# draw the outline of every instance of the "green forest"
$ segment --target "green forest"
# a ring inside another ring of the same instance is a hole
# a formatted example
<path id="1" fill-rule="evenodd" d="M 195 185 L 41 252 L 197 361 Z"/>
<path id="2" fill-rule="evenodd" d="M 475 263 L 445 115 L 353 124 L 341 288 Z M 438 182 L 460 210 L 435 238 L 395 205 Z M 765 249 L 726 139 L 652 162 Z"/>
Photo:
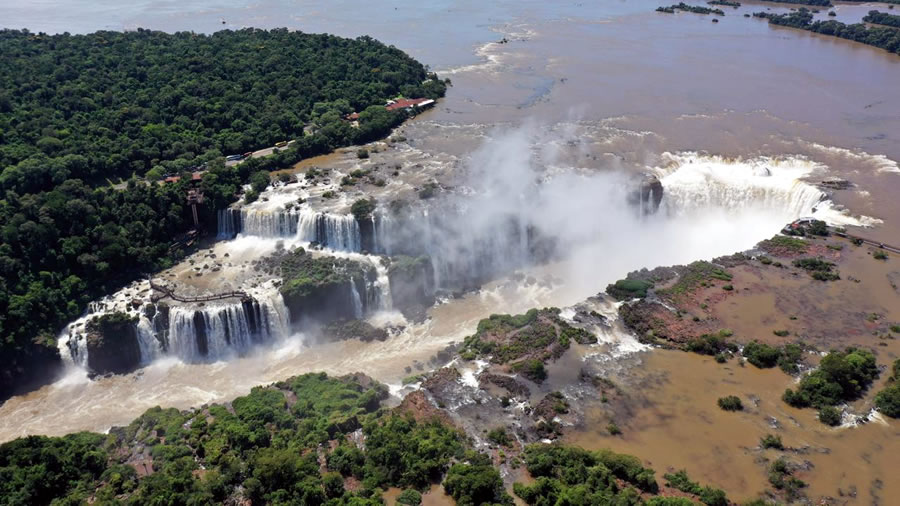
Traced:
<path id="1" fill-rule="evenodd" d="M 418 416 L 401 408 L 387 409 L 380 403 L 388 396 L 387 387 L 359 374 L 333 378 L 317 372 L 252 389 L 251 393 L 226 404 L 216 404 L 190 410 L 152 408 L 126 427 L 113 427 L 107 435 L 85 432 L 59 437 L 29 436 L 0 445 L 0 494 L 4 505 L 128 505 L 264 504 L 318 506 L 382 506 L 382 493 L 389 487 L 403 488 L 404 505 L 419 506 L 422 492 L 439 482 L 458 505 L 514 504 L 489 456 L 475 451 L 469 439 L 444 416 Z M 661 505 L 694 505 L 688 498 L 652 497 L 660 492 L 653 469 L 644 468 L 638 458 L 606 451 L 592 452 L 576 448 L 540 443 L 526 447 L 523 455 L 526 468 L 537 480 L 531 485 L 516 483 L 513 491 L 528 505 L 572 504 Z M 684 474 L 682 481 L 694 488 L 677 487 L 710 505 L 728 504 L 723 492 L 694 484 Z"/>
<path id="2" fill-rule="evenodd" d="M 896 15 L 880 12 L 876 10 L 873 10 L 868 12 L 867 16 L 863 17 L 864 22 L 888 26 L 896 28 L 900 28 L 900 15 Z"/>
<path id="3" fill-rule="evenodd" d="M 823 21 L 813 21 L 813 13 L 802 7 L 798 11 L 785 14 L 772 14 L 764 12 L 753 13 L 753 17 L 767 19 L 770 24 L 802 29 L 817 33 L 839 37 L 884 49 L 892 53 L 900 54 L 900 30 L 886 27 L 867 27 L 864 23 L 847 24 L 833 20 Z"/>
<path id="4" fill-rule="evenodd" d="M 198 167 L 206 169 L 201 184 L 206 200 L 201 210 L 201 227 L 215 228 L 215 211 L 234 201 L 251 175 L 284 167 L 339 147 L 381 138 L 408 117 L 404 111 L 388 111 L 382 106 L 387 98 L 402 96 L 442 97 L 448 85 L 403 52 L 368 37 L 351 39 L 289 31 L 247 29 L 210 35 L 148 31 L 47 35 L 15 30 L 0 30 L 0 230 L 0 400 L 16 389 L 50 380 L 59 359 L 54 336 L 66 322 L 80 314 L 90 300 L 146 273 L 168 266 L 185 252 L 172 244 L 194 227 L 185 199 L 188 183 L 155 184 L 163 174 L 187 174 Z M 297 141 L 269 158 L 254 158 L 227 168 L 223 156 L 265 147 L 294 137 Z M 353 110 L 361 112 L 358 129 L 340 118 Z M 114 189 L 108 180 L 129 179 L 126 189 Z"/>

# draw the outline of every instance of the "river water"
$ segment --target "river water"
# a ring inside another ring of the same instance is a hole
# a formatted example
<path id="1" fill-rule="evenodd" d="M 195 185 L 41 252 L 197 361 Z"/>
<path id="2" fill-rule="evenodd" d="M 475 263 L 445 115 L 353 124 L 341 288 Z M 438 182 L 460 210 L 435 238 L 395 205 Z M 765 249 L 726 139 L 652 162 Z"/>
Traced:
<path id="1" fill-rule="evenodd" d="M 205 32 L 246 27 L 281 27 L 348 36 L 369 35 L 401 48 L 454 82 L 446 98 L 434 109 L 403 127 L 415 154 L 389 152 L 374 156 L 387 163 L 410 156 L 432 159 L 447 172 L 470 163 L 490 140 L 527 125 L 530 132 L 559 131 L 554 140 L 583 142 L 586 146 L 556 152 L 555 164 L 591 170 L 616 166 L 661 167 L 673 161 L 669 153 L 696 152 L 681 159 L 683 165 L 697 163 L 711 171 L 739 165 L 734 159 L 784 158 L 816 166 L 816 177 L 835 176 L 850 179 L 857 187 L 834 193 L 830 199 L 858 214 L 880 219 L 882 223 L 858 233 L 895 244 L 900 236 L 900 170 L 894 160 L 900 160 L 900 58 L 875 48 L 789 29 L 776 29 L 742 14 L 765 9 L 788 11 L 773 4 L 747 4 L 712 23 L 709 16 L 653 13 L 660 1 L 557 2 L 501 1 L 348 2 L 200 0 L 119 2 L 114 0 L 16 1 L 0 4 L 0 24 L 50 33 L 143 28 Z M 360 371 L 397 385 L 406 367 L 425 362 L 437 351 L 471 332 L 477 321 L 493 312 L 516 313 L 537 305 L 568 305 L 596 292 L 631 269 L 709 258 L 745 248 L 778 231 L 786 214 L 764 214 L 772 202 L 764 199 L 736 215 L 716 215 L 694 228 L 663 224 L 625 246 L 607 238 L 566 262 L 533 269 L 534 284 L 503 278 L 479 291 L 435 306 L 425 324 L 411 325 L 383 343 L 350 342 L 313 344 L 302 335 L 288 336 L 271 349 L 230 361 L 188 365 L 174 358 L 160 359 L 135 374 L 89 381 L 79 370 L 44 388 L 0 405 L 0 441 L 31 433 L 60 434 L 75 430 L 103 430 L 126 423 L 154 404 L 183 408 L 234 398 L 258 384 L 317 369 L 339 374 Z M 595 215 L 597 207 L 572 208 L 569 222 L 601 225 L 587 229 L 625 233 Z M 838 20 L 856 22 L 875 4 L 837 6 Z M 747 187 L 736 186 L 726 193 L 731 202 L 747 201 Z M 352 167 L 355 157 L 350 153 L 326 158 L 327 162 Z M 683 199 L 702 198 L 699 190 Z"/>

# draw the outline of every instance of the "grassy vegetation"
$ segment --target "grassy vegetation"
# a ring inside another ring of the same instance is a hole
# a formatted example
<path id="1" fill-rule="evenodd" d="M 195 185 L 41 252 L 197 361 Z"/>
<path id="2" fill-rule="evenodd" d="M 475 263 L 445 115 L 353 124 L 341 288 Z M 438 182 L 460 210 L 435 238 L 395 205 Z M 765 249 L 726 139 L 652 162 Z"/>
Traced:
<path id="1" fill-rule="evenodd" d="M 659 295 L 678 296 L 691 292 L 699 287 L 703 287 L 711 285 L 713 280 L 725 281 L 727 282 L 732 280 L 732 275 L 726 270 L 712 263 L 703 261 L 699 261 L 690 264 L 681 272 L 679 278 L 672 286 L 658 291 Z"/>
<path id="2" fill-rule="evenodd" d="M 807 241 L 802 239 L 781 235 L 777 235 L 760 243 L 760 248 L 772 254 L 777 255 L 781 253 L 796 254 L 800 254 L 805 253 L 809 245 Z"/>
<path id="3" fill-rule="evenodd" d="M 843 351 L 832 351 L 822 359 L 818 369 L 802 378 L 796 390 L 787 389 L 782 397 L 785 402 L 795 407 L 816 407 L 833 406 L 842 402 L 858 399 L 878 375 L 874 353 L 869 351 L 850 347 Z"/>
<path id="4" fill-rule="evenodd" d="M 834 281 L 840 279 L 839 273 L 833 270 L 835 264 L 818 258 L 805 258 L 794 260 L 793 266 L 806 270 L 814 279 L 822 281 Z"/>
<path id="5" fill-rule="evenodd" d="M 284 283 L 280 290 L 283 295 L 301 297 L 312 295 L 316 290 L 325 286 L 346 284 L 353 278 L 359 280 L 363 279 L 371 268 L 360 263 L 347 259 L 326 256 L 314 257 L 302 248 L 298 248 L 285 253 L 280 259 L 280 265 Z"/>
<path id="6" fill-rule="evenodd" d="M 495 314 L 479 322 L 476 333 L 466 338 L 460 351 L 460 356 L 466 360 L 489 356 L 491 361 L 498 364 L 509 364 L 513 371 L 522 373 L 530 379 L 540 382 L 546 378 L 545 361 L 557 358 L 569 348 L 572 341 L 582 344 L 596 343 L 596 337 L 583 329 L 571 326 L 559 317 L 559 308 L 546 308 L 541 310 L 532 309 L 524 314 L 518 315 Z"/>

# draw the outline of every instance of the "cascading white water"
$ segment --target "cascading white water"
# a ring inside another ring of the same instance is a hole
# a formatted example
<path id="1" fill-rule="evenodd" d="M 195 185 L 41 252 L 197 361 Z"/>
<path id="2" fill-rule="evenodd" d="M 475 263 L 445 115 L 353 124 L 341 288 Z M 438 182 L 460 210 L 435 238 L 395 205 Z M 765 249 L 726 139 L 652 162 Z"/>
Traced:
<path id="1" fill-rule="evenodd" d="M 354 310 L 354 316 L 357 318 L 361 318 L 364 312 L 364 308 L 362 300 L 357 285 L 352 277 L 350 279 L 350 286 L 351 298 Z"/>
<path id="2" fill-rule="evenodd" d="M 389 311 L 393 309 L 392 300 L 390 292 L 390 279 L 388 273 L 388 269 L 379 261 L 372 262 L 376 270 L 377 276 L 372 282 L 371 292 L 373 293 L 374 302 L 373 306 L 379 310 L 384 311 Z"/>
<path id="3" fill-rule="evenodd" d="M 145 314 L 141 314 L 138 321 L 137 330 L 138 343 L 140 348 L 141 360 L 141 364 L 148 364 L 157 358 L 162 352 L 160 342 L 153 327 L 152 323 Z"/>
<path id="4" fill-rule="evenodd" d="M 220 359 L 248 351 L 254 344 L 268 342 L 287 335 L 287 323 L 286 310 L 279 294 L 263 300 L 219 303 L 202 307 L 186 306 L 175 306 L 170 309 L 168 341 L 170 355 L 176 356 L 185 362 L 195 362 Z"/>
<path id="5" fill-rule="evenodd" d="M 287 209 L 248 208 L 222 210 L 219 214 L 219 237 L 230 238 L 238 234 L 261 237 L 273 237 L 294 238 L 307 242 L 314 242 L 331 249 L 339 251 L 358 252 L 362 250 L 361 228 L 353 215 L 316 212 L 306 207 Z"/>
<path id="6" fill-rule="evenodd" d="M 754 210 L 769 213 L 774 219 L 785 223 L 800 217 L 811 216 L 833 224 L 859 224 L 859 220 L 837 210 L 822 191 L 801 179 L 826 169 L 825 167 L 803 158 L 795 157 L 779 159 L 765 157 L 743 160 L 731 160 L 716 156 L 704 156 L 693 153 L 666 154 L 670 161 L 669 165 L 660 170 L 666 174 L 661 178 L 664 189 L 663 206 L 668 214 L 676 216 L 713 208 L 730 213 Z"/>
<path id="7" fill-rule="evenodd" d="M 287 309 L 278 290 L 259 290 L 252 300 L 215 303 L 201 307 L 190 305 L 174 305 L 167 308 L 167 317 L 161 322 L 158 317 L 149 318 L 144 310 L 148 307 L 157 311 L 159 317 L 160 306 L 146 306 L 136 310 L 128 306 L 107 302 L 91 305 L 91 311 L 66 326 L 59 336 L 59 349 L 66 363 L 79 368 L 86 368 L 88 361 L 86 338 L 86 325 L 89 320 L 104 312 L 121 311 L 137 316 L 136 333 L 142 364 L 147 364 L 163 356 L 174 356 L 186 362 L 198 362 L 219 359 L 247 352 L 254 344 L 269 342 L 286 337 L 289 333 Z"/>

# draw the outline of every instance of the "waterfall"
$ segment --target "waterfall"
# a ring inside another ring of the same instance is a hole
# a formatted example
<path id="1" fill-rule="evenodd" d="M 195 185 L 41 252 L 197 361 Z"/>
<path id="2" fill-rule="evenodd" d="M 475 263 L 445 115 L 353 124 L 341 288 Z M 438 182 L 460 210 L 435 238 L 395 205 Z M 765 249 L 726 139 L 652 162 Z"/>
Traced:
<path id="1" fill-rule="evenodd" d="M 316 243 L 328 248 L 339 251 L 358 252 L 362 249 L 361 231 L 358 223 L 352 214 L 340 214 L 317 212 L 305 207 L 297 209 L 261 209 L 249 208 L 220 210 L 218 228 L 220 238 L 231 238 L 238 234 L 262 237 L 272 237 L 295 238 L 305 242 Z"/>
<path id="2" fill-rule="evenodd" d="M 140 348 L 141 358 L 141 363 L 146 364 L 151 362 L 158 357 L 161 352 L 161 347 L 160 342 L 157 338 L 153 323 L 146 315 L 141 314 L 138 321 L 137 328 L 138 343 Z"/>
<path id="3" fill-rule="evenodd" d="M 357 285 L 352 277 L 350 279 L 350 288 L 352 304 L 354 309 L 354 316 L 358 319 L 363 317 L 364 312 L 364 308 L 362 300 Z"/>
<path id="4" fill-rule="evenodd" d="M 379 260 L 373 260 L 373 264 L 376 270 L 376 277 L 371 284 L 371 291 L 373 294 L 372 306 L 378 310 L 389 311 L 393 309 L 390 288 L 390 279 L 388 275 L 388 270 Z"/>
<path id="5" fill-rule="evenodd" d="M 777 215 L 784 223 L 803 216 L 811 216 L 815 214 L 819 205 L 826 197 L 824 193 L 801 179 L 817 170 L 818 165 L 803 159 L 790 159 L 780 160 L 765 158 L 746 160 L 727 160 L 720 157 L 700 156 L 688 153 L 683 155 L 672 155 L 678 165 L 675 170 L 661 179 L 664 189 L 663 203 L 671 216 L 712 208 L 730 212 L 736 212 L 756 209 Z"/>
<path id="6" fill-rule="evenodd" d="M 225 209 L 221 209 L 217 211 L 217 226 L 218 230 L 217 235 L 217 239 L 232 239 L 240 232 L 241 226 L 241 213 L 237 210 L 230 208 Z"/>
<path id="7" fill-rule="evenodd" d="M 169 320 L 168 351 L 170 355 L 174 355 L 187 362 L 195 362 L 222 359 L 230 355 L 246 353 L 254 344 L 264 343 L 286 335 L 287 331 L 286 314 L 283 303 L 278 307 L 269 301 L 260 302 L 254 299 L 246 301 L 215 304 L 200 308 L 189 306 L 177 306 L 170 309 Z M 276 297 L 280 302 L 280 294 Z"/>
<path id="8" fill-rule="evenodd" d="M 140 352 L 141 364 L 145 365 L 163 356 L 174 356 L 186 362 L 200 362 L 221 359 L 245 353 L 255 345 L 269 342 L 287 336 L 289 332 L 288 311 L 278 290 L 265 290 L 250 300 L 215 303 L 200 307 L 189 305 L 144 304 L 139 310 L 114 304 L 92 304 L 90 309 L 85 315 L 69 324 L 59 335 L 59 351 L 65 362 L 77 367 L 87 368 L 88 359 L 86 324 L 99 313 L 110 311 L 124 311 L 138 317 L 135 334 Z"/>

